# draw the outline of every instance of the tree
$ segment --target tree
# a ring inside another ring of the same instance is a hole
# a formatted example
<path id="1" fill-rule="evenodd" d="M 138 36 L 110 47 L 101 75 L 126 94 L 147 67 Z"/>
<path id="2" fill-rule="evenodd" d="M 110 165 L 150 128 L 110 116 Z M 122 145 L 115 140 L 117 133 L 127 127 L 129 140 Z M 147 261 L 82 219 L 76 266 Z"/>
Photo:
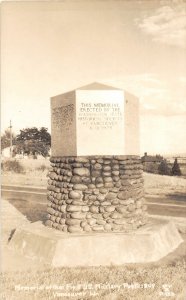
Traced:
<path id="1" fill-rule="evenodd" d="M 162 175 L 171 175 L 171 171 L 169 167 L 168 166 L 166 159 L 163 159 L 158 168 L 158 173 Z"/>
<path id="2" fill-rule="evenodd" d="M 35 127 L 31 127 L 33 128 L 28 128 L 21 130 L 19 135 L 17 135 L 16 140 L 16 152 L 18 153 L 22 152 L 24 153 L 36 155 L 37 154 L 43 155 L 45 157 L 49 155 L 49 152 L 51 144 L 51 137 L 50 133 L 48 133 L 47 128 L 43 127 L 39 129 Z"/>
<path id="3" fill-rule="evenodd" d="M 177 158 L 176 158 L 173 165 L 172 170 L 172 175 L 175 176 L 181 176 L 181 172 L 180 167 L 177 161 Z"/>
<path id="4" fill-rule="evenodd" d="M 4 148 L 10 147 L 10 130 L 8 129 L 7 128 L 1 137 L 1 150 L 6 149 Z M 15 134 L 12 134 L 12 144 L 15 145 Z"/>

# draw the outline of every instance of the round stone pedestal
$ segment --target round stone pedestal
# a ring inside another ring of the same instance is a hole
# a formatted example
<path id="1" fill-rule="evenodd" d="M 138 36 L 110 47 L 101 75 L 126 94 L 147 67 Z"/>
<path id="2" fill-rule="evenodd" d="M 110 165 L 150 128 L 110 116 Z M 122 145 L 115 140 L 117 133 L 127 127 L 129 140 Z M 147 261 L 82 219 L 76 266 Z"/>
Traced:
<path id="1" fill-rule="evenodd" d="M 49 202 L 47 212 L 48 210 L 46 225 L 57 229 L 61 231 L 72 233 L 77 232 L 108 232 L 117 231 L 127 232 L 135 230 L 146 223 L 146 210 L 147 206 L 144 203 L 143 178 L 142 176 L 143 172 L 140 157 L 136 156 L 92 156 L 74 157 L 69 156 L 67 157 L 51 157 L 51 168 L 49 173 L 48 190 L 48 198 Z"/>

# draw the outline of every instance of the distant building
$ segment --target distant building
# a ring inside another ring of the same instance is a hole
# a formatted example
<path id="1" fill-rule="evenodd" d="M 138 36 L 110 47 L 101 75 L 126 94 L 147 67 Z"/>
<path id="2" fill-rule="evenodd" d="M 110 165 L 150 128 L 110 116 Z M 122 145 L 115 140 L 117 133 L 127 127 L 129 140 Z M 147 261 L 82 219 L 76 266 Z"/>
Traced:
<path id="1" fill-rule="evenodd" d="M 151 156 L 148 155 L 147 152 L 145 152 L 143 157 L 141 159 L 142 163 L 147 163 L 151 162 L 152 164 L 152 162 L 157 163 L 161 163 L 163 159 L 163 157 L 159 155 Z"/>
<path id="2" fill-rule="evenodd" d="M 143 165 L 143 170 L 146 172 L 158 174 L 159 172 L 159 167 L 161 163 L 161 162 L 165 161 L 167 164 L 167 165 L 171 172 L 175 160 L 176 158 L 178 163 L 183 177 L 186 177 L 186 158 L 185 156 L 169 157 L 166 160 L 163 156 L 159 155 L 157 155 L 151 156 L 153 155 L 148 155 L 146 151 L 144 154 L 145 155 L 141 157 L 141 161 Z"/>
<path id="3" fill-rule="evenodd" d="M 143 170 L 147 172 L 154 173 L 158 174 L 158 168 L 160 164 L 164 159 L 163 156 L 159 155 L 151 156 L 153 155 L 148 155 L 146 151 L 144 154 L 145 155 L 141 157 L 141 161 L 143 165 Z"/>

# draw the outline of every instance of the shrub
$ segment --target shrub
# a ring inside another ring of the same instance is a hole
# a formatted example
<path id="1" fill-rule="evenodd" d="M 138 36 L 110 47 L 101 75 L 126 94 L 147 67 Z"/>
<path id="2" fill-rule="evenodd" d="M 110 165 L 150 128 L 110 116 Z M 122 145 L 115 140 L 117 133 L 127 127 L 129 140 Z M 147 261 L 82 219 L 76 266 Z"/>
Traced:
<path id="1" fill-rule="evenodd" d="M 180 167 L 177 161 L 177 157 L 174 162 L 174 164 L 172 168 L 172 175 L 175 176 L 181 176 L 181 172 Z"/>
<path id="2" fill-rule="evenodd" d="M 158 174 L 158 164 L 153 162 L 148 163 L 144 164 L 143 169 L 145 172 L 151 173 Z"/>
<path id="3" fill-rule="evenodd" d="M 42 165 L 36 168 L 36 170 L 38 170 L 44 172 L 44 171 L 49 169 L 48 168 L 45 164 L 42 164 Z"/>
<path id="4" fill-rule="evenodd" d="M 24 169 L 22 165 L 21 165 L 19 161 L 15 160 L 5 160 L 7 161 L 2 161 L 1 163 L 1 167 L 2 171 L 6 172 L 7 171 L 18 173 L 24 173 Z"/>
<path id="5" fill-rule="evenodd" d="M 164 159 L 160 164 L 158 168 L 159 174 L 164 175 L 171 175 L 171 170 L 168 166 L 167 161 Z"/>

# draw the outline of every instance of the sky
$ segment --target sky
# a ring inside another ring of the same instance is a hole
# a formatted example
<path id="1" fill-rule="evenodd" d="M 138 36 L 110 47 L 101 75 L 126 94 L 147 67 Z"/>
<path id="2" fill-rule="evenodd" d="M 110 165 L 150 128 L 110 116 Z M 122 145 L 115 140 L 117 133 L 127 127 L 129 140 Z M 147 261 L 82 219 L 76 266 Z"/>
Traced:
<path id="1" fill-rule="evenodd" d="M 186 153 L 186 1 L 171 1 L 152 0 L 130 1 L 126 0 L 74 1 L 68 1 L 58 2 L 1 2 L 1 129 L 2 133 L 8 126 L 11 118 L 14 133 L 18 133 L 20 129 L 33 126 L 40 127 L 45 126 L 50 130 L 50 97 L 60 94 L 95 81 L 124 89 L 139 97 L 140 105 L 140 131 L 141 153 L 145 152 L 156 154 Z"/>

